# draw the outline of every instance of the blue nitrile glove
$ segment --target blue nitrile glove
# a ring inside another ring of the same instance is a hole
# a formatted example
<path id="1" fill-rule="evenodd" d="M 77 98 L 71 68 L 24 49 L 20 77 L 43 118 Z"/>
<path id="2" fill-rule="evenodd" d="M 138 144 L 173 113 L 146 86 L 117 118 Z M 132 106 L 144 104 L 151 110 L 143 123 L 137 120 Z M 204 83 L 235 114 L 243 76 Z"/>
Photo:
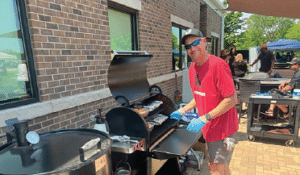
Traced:
<path id="1" fill-rule="evenodd" d="M 205 122 L 200 119 L 202 118 L 196 118 L 198 119 L 193 119 L 188 126 L 187 129 L 188 130 L 193 132 L 197 132 L 203 128 L 206 123 Z"/>
<path id="2" fill-rule="evenodd" d="M 181 114 L 178 109 L 177 111 L 174 111 L 173 114 L 172 112 L 170 116 L 172 116 L 169 118 L 173 119 L 180 120 L 182 115 Z"/>

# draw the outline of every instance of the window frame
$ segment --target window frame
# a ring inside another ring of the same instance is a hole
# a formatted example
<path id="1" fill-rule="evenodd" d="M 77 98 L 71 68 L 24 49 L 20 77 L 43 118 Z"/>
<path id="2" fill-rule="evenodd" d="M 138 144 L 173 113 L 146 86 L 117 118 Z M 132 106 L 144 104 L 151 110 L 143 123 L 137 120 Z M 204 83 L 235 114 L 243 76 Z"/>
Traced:
<path id="1" fill-rule="evenodd" d="M 131 17 L 131 32 L 132 36 L 131 40 L 133 44 L 132 45 L 132 50 L 137 50 L 139 49 L 138 44 L 138 28 L 137 15 L 137 11 L 121 6 L 112 2 L 108 2 L 108 8 L 110 8 L 119 11 L 127 13 L 129 13 Z"/>
<path id="2" fill-rule="evenodd" d="M 172 23 L 171 30 L 172 33 L 172 27 L 176 27 L 179 28 L 179 39 L 178 37 L 179 41 L 179 58 L 181 61 L 181 66 L 178 71 L 180 71 L 186 68 L 182 68 L 183 64 L 182 63 L 183 63 L 182 50 L 182 46 L 184 46 L 184 45 L 180 43 L 180 39 L 182 38 L 182 30 L 187 30 L 188 28 L 189 27 L 184 27 L 180 25 L 178 25 L 174 23 Z M 175 64 L 174 63 L 174 67 L 172 64 L 172 70 L 175 71 L 176 71 Z M 188 56 L 187 54 L 187 56 L 187 63 L 189 59 Z M 172 35 L 171 36 L 172 38 Z"/>
<path id="3" fill-rule="evenodd" d="M 32 89 L 32 97 L 24 99 L 11 99 L 3 101 L 0 101 L 0 110 L 17 107 L 30 104 L 35 103 L 40 101 L 39 97 L 39 93 L 37 83 L 36 72 L 34 62 L 34 58 L 32 49 L 33 47 L 31 40 L 30 33 L 30 29 L 29 31 L 30 26 L 28 20 L 28 15 L 26 7 L 26 3 L 22 0 L 16 0 L 16 5 L 18 13 L 18 17 L 20 25 L 20 29 L 22 34 L 22 40 L 24 48 L 24 55 L 26 55 L 27 59 L 27 64 L 29 71 L 29 82 Z"/>

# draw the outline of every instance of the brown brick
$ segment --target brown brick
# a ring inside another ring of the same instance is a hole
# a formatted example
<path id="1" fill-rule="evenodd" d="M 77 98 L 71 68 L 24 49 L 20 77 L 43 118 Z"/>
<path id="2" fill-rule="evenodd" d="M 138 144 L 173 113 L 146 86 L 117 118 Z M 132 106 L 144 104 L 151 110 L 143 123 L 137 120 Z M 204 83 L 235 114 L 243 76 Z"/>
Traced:
<path id="1" fill-rule="evenodd" d="M 50 22 L 51 21 L 51 17 L 50 16 L 40 15 L 39 16 L 39 20 L 43 21 L 47 21 Z"/>
<path id="2" fill-rule="evenodd" d="M 46 15 L 53 16 L 51 17 L 56 16 L 57 12 L 57 11 L 49 9 L 44 9 L 44 14 Z"/>
<path id="3" fill-rule="evenodd" d="M 46 101 L 50 100 L 49 95 L 44 95 L 40 97 L 42 102 L 45 101 Z"/>
<path id="4" fill-rule="evenodd" d="M 33 12 L 42 14 L 43 12 L 43 8 L 38 7 L 34 6 L 28 6 L 28 12 Z"/>
<path id="5" fill-rule="evenodd" d="M 61 25 L 60 23 L 59 28 L 59 30 L 69 30 L 69 27 L 65 25 Z"/>
<path id="6" fill-rule="evenodd" d="M 46 71 L 47 75 L 56 74 L 58 73 L 57 69 L 47 69 Z"/>
<path id="7" fill-rule="evenodd" d="M 54 89 L 52 88 L 48 88 L 50 89 L 44 89 L 40 90 L 40 94 L 43 95 L 50 94 L 54 93 Z"/>
<path id="8" fill-rule="evenodd" d="M 60 41 L 60 43 L 70 43 L 71 39 L 70 41 L 70 38 L 62 38 L 61 36 Z"/>
<path id="9" fill-rule="evenodd" d="M 63 24 L 63 19 L 61 18 L 56 17 L 52 17 L 52 22 L 54 23 Z"/>
<path id="10" fill-rule="evenodd" d="M 33 27 L 44 28 L 45 26 L 45 22 L 41 21 L 37 21 L 31 20 L 29 22 L 31 27 Z"/>
<path id="11" fill-rule="evenodd" d="M 59 81 L 51 81 L 53 82 L 48 82 L 48 84 L 49 88 L 50 88 L 54 87 L 59 86 Z"/>
<path id="12" fill-rule="evenodd" d="M 64 36 L 65 34 L 65 32 L 63 31 L 54 31 L 54 36 Z"/>
<path id="13" fill-rule="evenodd" d="M 65 44 L 61 44 L 55 43 L 55 48 L 60 49 L 65 49 Z"/>
<path id="14" fill-rule="evenodd" d="M 60 94 L 50 94 L 49 96 L 50 100 L 59 99 L 60 98 Z"/>
<path id="15" fill-rule="evenodd" d="M 55 56 L 45 56 L 44 58 L 45 62 L 56 62 L 56 60 L 57 60 Z"/>
<path id="16" fill-rule="evenodd" d="M 64 24 L 70 25 L 73 26 L 73 20 L 65 19 L 64 20 Z"/>
<path id="17" fill-rule="evenodd" d="M 49 131 L 53 130 L 58 129 L 60 128 L 60 124 L 58 123 L 59 124 L 54 124 L 49 126 Z"/>
<path id="18" fill-rule="evenodd" d="M 54 48 L 54 44 L 52 43 L 42 43 L 44 49 L 45 48 Z"/>
<path id="19" fill-rule="evenodd" d="M 37 55 L 49 55 L 49 51 L 47 50 L 34 50 L 34 54 Z"/>
<path id="20" fill-rule="evenodd" d="M 54 120 L 52 119 L 50 120 L 48 120 L 44 122 L 42 122 L 42 126 L 45 127 L 50 125 L 54 123 Z"/>
<path id="21" fill-rule="evenodd" d="M 37 77 L 37 78 L 39 82 L 52 81 L 52 76 L 41 76 Z"/>
<path id="22" fill-rule="evenodd" d="M 46 24 L 47 28 L 52 29 L 58 29 L 58 25 L 53 23 L 48 23 Z"/>
<path id="23" fill-rule="evenodd" d="M 57 4 L 54 4 L 50 3 L 50 9 L 57 10 L 61 11 L 61 6 Z"/>
<path id="24" fill-rule="evenodd" d="M 56 80 L 64 79 L 64 75 L 62 74 L 58 75 L 53 75 L 53 79 Z"/>
<path id="25" fill-rule="evenodd" d="M 79 15 L 83 14 L 82 13 L 81 10 L 73 9 L 73 13 Z"/>
<path id="26" fill-rule="evenodd" d="M 62 50 L 62 55 L 71 55 L 71 50 Z"/>
<path id="27" fill-rule="evenodd" d="M 41 34 L 44 35 L 53 35 L 52 30 L 45 29 L 41 29 Z"/>
<path id="28" fill-rule="evenodd" d="M 50 50 L 50 54 L 53 55 L 60 55 L 61 54 L 61 50 Z"/>

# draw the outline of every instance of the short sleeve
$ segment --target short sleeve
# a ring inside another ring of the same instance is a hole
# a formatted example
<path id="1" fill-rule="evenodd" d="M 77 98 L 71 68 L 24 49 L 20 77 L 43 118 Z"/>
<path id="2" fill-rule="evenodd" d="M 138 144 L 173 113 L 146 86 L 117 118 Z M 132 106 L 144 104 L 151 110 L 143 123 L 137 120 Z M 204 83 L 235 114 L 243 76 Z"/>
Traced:
<path id="1" fill-rule="evenodd" d="M 234 81 L 231 74 L 230 68 L 226 62 L 219 62 L 217 66 L 216 73 L 216 86 L 222 97 L 225 98 L 232 95 L 237 92 L 235 91 Z"/>
<path id="2" fill-rule="evenodd" d="M 288 84 L 289 85 L 295 88 L 296 86 L 299 87 L 300 85 L 300 73 L 297 72 L 295 75 L 296 76 L 293 76 L 291 80 Z"/>

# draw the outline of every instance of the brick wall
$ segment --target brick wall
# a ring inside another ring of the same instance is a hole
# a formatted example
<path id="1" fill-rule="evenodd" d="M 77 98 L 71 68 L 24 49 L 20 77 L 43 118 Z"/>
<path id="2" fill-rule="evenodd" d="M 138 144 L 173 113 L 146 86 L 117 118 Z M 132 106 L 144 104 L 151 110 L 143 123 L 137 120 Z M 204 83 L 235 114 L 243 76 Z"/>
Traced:
<path id="1" fill-rule="evenodd" d="M 34 58 L 41 102 L 57 99 L 107 88 L 107 69 L 110 63 L 110 44 L 108 16 L 108 4 L 106 0 L 27 0 L 27 8 L 34 54 Z M 172 22 L 170 18 L 171 14 L 175 15 L 187 21 L 193 22 L 196 28 L 199 28 L 200 14 L 200 0 L 178 0 L 174 1 L 170 0 L 163 1 L 151 0 L 142 0 L 142 10 L 137 13 L 138 21 L 138 29 L 139 49 L 148 51 L 153 57 L 149 64 L 148 73 L 148 78 L 151 78 L 167 74 L 172 72 L 172 56 L 171 33 Z M 93 102 L 43 116 L 40 116 L 29 121 L 29 125 L 30 129 L 38 132 L 47 131 L 54 129 L 67 128 L 93 127 L 94 122 L 90 120 L 89 115 L 97 113 L 96 107 L 103 107 L 103 114 L 118 105 L 114 99 L 111 97 Z M 174 78 L 158 84 L 166 95 L 173 100 L 176 87 Z M 182 77 L 178 77 L 178 86 L 180 93 L 182 88 Z M 7 132 L 7 126 L 0 128 L 0 136 Z M 5 138 L 0 138 L 0 145 L 5 142 Z"/>
<path id="2" fill-rule="evenodd" d="M 206 4 L 202 5 L 201 4 L 200 13 L 200 29 L 203 33 L 203 35 L 210 38 L 212 37 L 211 32 L 213 32 L 217 33 L 221 37 L 222 31 L 222 17 Z M 221 38 L 220 38 L 218 38 L 217 55 L 218 57 L 220 54 L 221 42 Z M 212 47 L 209 44 L 208 50 L 211 51 L 210 47 Z"/>
<path id="3" fill-rule="evenodd" d="M 38 117 L 28 121 L 29 129 L 31 131 L 42 132 L 56 129 L 83 128 L 93 128 L 95 121 L 90 120 L 90 115 L 94 114 L 98 114 L 97 108 L 102 107 L 103 114 L 105 114 L 111 109 L 120 106 L 114 99 L 113 96 L 109 98 L 103 99 L 94 102 L 71 108 L 61 111 Z M 0 128 L 0 135 L 4 134 L 8 131 L 7 127 Z M 0 138 L 0 145 L 6 142 L 6 138 Z"/>
<path id="4" fill-rule="evenodd" d="M 175 15 L 187 21 L 193 22 L 197 28 L 199 27 L 200 15 L 200 0 L 175 0 L 177 1 L 169 0 L 163 1 L 151 0 L 142 0 L 142 11 L 138 14 L 139 42 L 139 46 L 140 50 L 146 50 L 153 55 L 153 57 L 149 64 L 148 75 L 149 78 L 155 77 L 166 74 L 172 72 L 172 52 L 171 33 L 172 23 L 170 19 L 171 14 Z"/>
<path id="5" fill-rule="evenodd" d="M 86 92 L 98 90 L 107 87 L 107 68 L 110 62 L 110 49 L 107 6 L 107 1 L 103 0 L 43 0 L 27 0 L 27 7 L 31 32 L 38 84 L 40 92 L 41 101 L 51 100 Z"/>

